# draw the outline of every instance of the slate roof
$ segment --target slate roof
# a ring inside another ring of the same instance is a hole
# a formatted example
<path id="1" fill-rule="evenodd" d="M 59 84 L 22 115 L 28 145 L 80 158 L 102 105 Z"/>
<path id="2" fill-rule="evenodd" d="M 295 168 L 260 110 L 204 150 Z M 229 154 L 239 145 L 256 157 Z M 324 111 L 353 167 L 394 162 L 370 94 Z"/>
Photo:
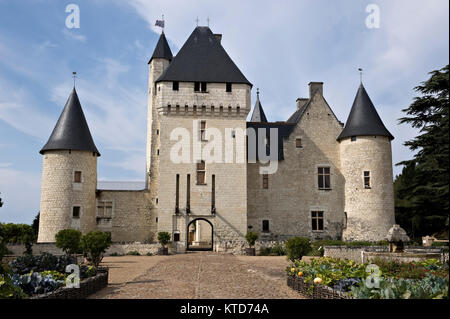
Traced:
<path id="1" fill-rule="evenodd" d="M 93 140 L 86 120 L 75 88 L 74 87 L 67 101 L 63 110 L 49 139 L 45 145 L 40 151 L 41 154 L 49 150 L 76 150 L 91 151 L 100 156 L 100 154 L 95 145 Z"/>
<path id="2" fill-rule="evenodd" d="M 339 141 L 345 137 L 358 136 L 366 136 L 370 135 L 375 136 L 386 136 L 393 140 L 394 138 L 391 133 L 387 130 L 377 112 L 373 104 L 364 87 L 361 83 L 357 93 L 347 121 L 343 130 L 337 139 Z"/>
<path id="3" fill-rule="evenodd" d="M 306 109 L 309 105 L 311 101 L 311 98 L 306 104 L 299 109 L 296 110 L 289 118 L 286 122 L 291 124 L 295 124 L 298 123 L 298 122 L 303 115 Z"/>
<path id="4" fill-rule="evenodd" d="M 257 92 L 257 99 L 255 103 L 254 109 L 251 117 L 250 122 L 268 122 L 260 101 L 259 96 L 259 89 Z"/>
<path id="5" fill-rule="evenodd" d="M 243 83 L 252 85 L 246 78 L 225 51 L 220 42 L 211 31 L 209 27 L 200 26 L 196 27 L 185 43 L 169 65 L 156 82 L 167 81 L 194 82 L 227 83 Z"/>
<path id="6" fill-rule="evenodd" d="M 163 32 L 160 37 L 158 41 L 152 56 L 148 63 L 150 63 L 151 62 L 153 58 L 163 58 L 168 60 L 171 61 L 173 57 L 171 50 L 169 46 L 166 38 L 164 32 Z"/>
<path id="7" fill-rule="evenodd" d="M 284 160 L 284 154 L 283 139 L 288 137 L 292 131 L 295 127 L 295 124 L 288 123 L 284 122 L 247 122 L 246 125 L 247 129 L 252 127 L 255 131 L 256 135 L 256 139 L 253 141 L 247 137 L 247 160 L 250 162 L 259 161 L 258 150 L 258 143 L 259 129 L 263 129 L 266 136 L 270 134 L 270 128 L 274 128 L 278 129 L 278 152 L 275 154 L 270 154 L 270 146 L 266 147 L 266 155 L 268 155 L 270 160 Z M 252 152 L 249 152 L 249 150 L 255 149 L 256 153 L 254 154 L 257 156 L 253 156 Z M 270 136 L 271 141 L 273 140 L 273 136 Z"/>

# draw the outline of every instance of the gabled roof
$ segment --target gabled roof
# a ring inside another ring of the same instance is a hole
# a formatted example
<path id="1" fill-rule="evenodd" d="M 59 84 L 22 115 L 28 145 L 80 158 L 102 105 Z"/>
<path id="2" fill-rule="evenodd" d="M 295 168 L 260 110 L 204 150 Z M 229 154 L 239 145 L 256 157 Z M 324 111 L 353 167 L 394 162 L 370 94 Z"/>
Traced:
<path id="1" fill-rule="evenodd" d="M 173 57 L 172 53 L 165 36 L 164 32 L 163 32 L 160 37 L 158 41 L 152 56 L 148 63 L 150 63 L 151 62 L 153 58 L 163 58 L 168 60 L 171 61 Z"/>
<path id="2" fill-rule="evenodd" d="M 268 122 L 261 104 L 260 102 L 259 95 L 259 90 L 257 90 L 257 97 L 252 115 L 250 121 L 251 122 Z"/>
<path id="3" fill-rule="evenodd" d="M 384 125 L 364 87 L 361 83 L 357 93 L 347 121 L 343 130 L 337 139 L 338 141 L 346 137 L 357 136 L 365 136 L 369 135 L 380 136 L 386 136 L 393 140 L 394 138 Z"/>
<path id="4" fill-rule="evenodd" d="M 40 151 L 43 155 L 45 151 L 54 150 L 79 150 L 95 152 L 99 157 L 100 155 L 94 143 L 87 123 L 75 88 L 74 87 L 58 120 L 56 125 L 48 141 Z"/>
<path id="5" fill-rule="evenodd" d="M 209 27 L 196 27 L 183 46 L 164 72 L 155 82 L 168 81 L 194 82 L 227 83 L 225 82 L 236 83 L 243 83 L 252 85 L 246 78 L 225 51 L 220 42 L 211 31 Z"/>
<path id="6" fill-rule="evenodd" d="M 309 99 L 309 100 L 305 105 L 298 109 L 290 116 L 286 122 L 292 124 L 296 124 L 300 120 L 304 113 L 306 109 L 309 105 L 311 103 L 311 99 Z"/>

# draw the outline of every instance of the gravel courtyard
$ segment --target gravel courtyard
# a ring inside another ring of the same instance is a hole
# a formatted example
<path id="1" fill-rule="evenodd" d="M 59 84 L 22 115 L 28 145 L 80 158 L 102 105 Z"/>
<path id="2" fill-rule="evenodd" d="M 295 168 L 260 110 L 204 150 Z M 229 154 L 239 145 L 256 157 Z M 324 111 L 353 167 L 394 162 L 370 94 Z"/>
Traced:
<path id="1" fill-rule="evenodd" d="M 90 298 L 130 298 L 135 299 L 140 298 L 161 299 L 168 298 L 191 299 L 209 299 L 214 298 L 235 299 L 244 298 L 303 299 L 304 297 L 287 287 L 286 282 L 285 269 L 288 264 L 285 256 L 278 257 L 274 256 L 238 256 L 227 254 L 220 254 L 209 252 L 191 252 L 184 254 L 165 256 L 137 256 L 105 257 L 101 264 L 110 268 L 108 287 L 91 296 Z"/>

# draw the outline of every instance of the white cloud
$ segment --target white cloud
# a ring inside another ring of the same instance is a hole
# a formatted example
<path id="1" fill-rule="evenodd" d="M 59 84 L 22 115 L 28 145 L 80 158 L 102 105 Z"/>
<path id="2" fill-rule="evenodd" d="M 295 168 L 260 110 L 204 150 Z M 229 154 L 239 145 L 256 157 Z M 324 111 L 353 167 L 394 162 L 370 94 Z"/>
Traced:
<path id="1" fill-rule="evenodd" d="M 62 32 L 67 38 L 69 38 L 82 42 L 86 42 L 87 38 L 85 35 L 79 34 L 78 33 L 77 29 L 72 29 L 70 30 L 66 28 L 64 28 Z"/>

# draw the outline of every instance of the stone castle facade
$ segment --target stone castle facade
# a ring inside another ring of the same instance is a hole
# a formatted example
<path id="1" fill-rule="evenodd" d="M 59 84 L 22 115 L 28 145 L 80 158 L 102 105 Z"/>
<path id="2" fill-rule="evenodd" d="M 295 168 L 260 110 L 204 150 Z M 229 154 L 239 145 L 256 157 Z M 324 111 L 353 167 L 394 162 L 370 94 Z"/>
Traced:
<path id="1" fill-rule="evenodd" d="M 294 236 L 305 236 L 313 239 L 382 240 L 395 222 L 391 149 L 392 136 L 384 126 L 362 84 L 359 88 L 345 126 L 336 117 L 324 97 L 323 82 L 309 83 L 309 97 L 299 99 L 291 117 L 285 122 L 268 122 L 258 95 L 250 121 L 246 120 L 251 110 L 251 85 L 221 46 L 221 35 L 215 34 L 207 27 L 197 27 L 174 58 L 163 32 L 149 62 L 147 140 L 145 183 L 139 190 L 123 183 L 107 188 L 97 181 L 97 158 L 100 154 L 93 141 L 75 89 L 70 96 L 48 142 L 41 151 L 43 158 L 42 188 L 38 242 L 54 242 L 56 233 L 61 229 L 76 228 L 84 233 L 95 230 L 109 231 L 114 242 L 154 242 L 158 232 L 166 231 L 171 234 L 173 247 L 179 250 L 202 248 L 213 249 L 225 243 L 242 242 L 248 230 L 258 232 L 261 240 L 279 241 Z M 179 160 L 180 154 L 187 160 Z"/>

